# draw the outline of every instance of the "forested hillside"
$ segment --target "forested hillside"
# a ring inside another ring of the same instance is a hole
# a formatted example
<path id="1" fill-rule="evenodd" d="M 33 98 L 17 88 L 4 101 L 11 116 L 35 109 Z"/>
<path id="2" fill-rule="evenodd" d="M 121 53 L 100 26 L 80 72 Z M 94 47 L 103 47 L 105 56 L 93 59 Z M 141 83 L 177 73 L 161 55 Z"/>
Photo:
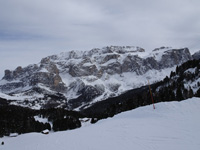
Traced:
<path id="1" fill-rule="evenodd" d="M 194 96 L 196 97 L 200 97 L 200 60 L 191 60 L 179 66 L 177 66 L 175 72 L 171 72 L 170 76 L 165 77 L 162 81 L 156 83 L 151 85 L 151 89 L 153 94 L 154 101 L 155 103 L 169 101 L 180 101 Z M 110 98 L 104 101 L 100 102 L 97 103 L 83 111 L 82 112 L 88 116 L 99 119 L 104 118 L 110 117 L 118 113 L 136 108 L 142 106 L 148 105 L 153 103 L 152 102 L 150 93 L 148 85 L 140 88 L 131 90 L 117 97 Z"/>

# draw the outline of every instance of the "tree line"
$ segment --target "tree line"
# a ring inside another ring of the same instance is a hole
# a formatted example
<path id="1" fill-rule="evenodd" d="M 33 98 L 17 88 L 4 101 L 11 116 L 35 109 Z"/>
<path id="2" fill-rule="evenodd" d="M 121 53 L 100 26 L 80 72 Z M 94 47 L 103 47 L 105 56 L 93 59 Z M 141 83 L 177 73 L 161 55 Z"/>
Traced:
<path id="1" fill-rule="evenodd" d="M 7 105 L 0 105 L 0 137 L 5 136 L 9 136 L 11 132 L 12 133 L 17 133 L 19 134 L 33 132 L 40 132 L 46 129 L 55 131 L 59 131 L 78 128 L 79 127 L 81 127 L 81 123 L 79 120 L 82 116 L 80 113 L 66 110 L 61 108 L 55 108 L 43 110 L 33 110 L 29 108 L 19 107 L 21 106 Z M 43 123 L 36 120 L 35 120 L 34 116 L 38 116 L 42 118 L 48 118 L 48 121 L 52 123 L 52 127 L 50 123 Z"/>

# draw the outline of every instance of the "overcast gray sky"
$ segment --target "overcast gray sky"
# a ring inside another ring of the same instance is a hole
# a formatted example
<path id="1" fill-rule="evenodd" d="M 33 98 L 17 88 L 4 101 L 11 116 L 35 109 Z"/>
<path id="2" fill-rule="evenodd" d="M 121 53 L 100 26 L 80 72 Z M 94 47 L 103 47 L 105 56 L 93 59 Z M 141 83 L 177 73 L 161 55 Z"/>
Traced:
<path id="1" fill-rule="evenodd" d="M 161 46 L 184 47 L 189 47 L 192 52 L 200 50 L 200 0 L 0 0 L 0 79 L 3 75 L 5 69 L 14 69 L 18 66 L 26 66 L 33 63 L 38 63 L 42 57 L 70 50 L 89 50 L 96 47 L 111 46 L 109 45 L 139 46 L 146 49 L 148 51 Z"/>

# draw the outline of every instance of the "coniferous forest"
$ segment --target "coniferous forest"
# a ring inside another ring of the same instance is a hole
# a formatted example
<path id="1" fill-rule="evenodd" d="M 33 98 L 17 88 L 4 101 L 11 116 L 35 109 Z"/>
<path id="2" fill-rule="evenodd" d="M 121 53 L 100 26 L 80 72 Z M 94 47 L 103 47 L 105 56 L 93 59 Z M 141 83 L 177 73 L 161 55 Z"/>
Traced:
<path id="1" fill-rule="evenodd" d="M 69 111 L 62 109 L 57 109 L 51 108 L 53 109 L 39 110 L 33 110 L 31 109 L 18 106 L 10 105 L 1 105 L 0 108 L 0 137 L 4 136 L 2 135 L 7 135 L 7 136 L 11 133 L 20 133 L 18 134 L 33 132 L 40 132 L 46 129 L 50 130 L 59 131 L 70 129 L 74 129 L 80 127 L 81 125 L 80 121 L 79 120 L 82 116 L 77 112 Z M 43 123 L 35 120 L 33 116 L 39 116 L 42 118 L 48 118 L 48 121 L 52 123 L 52 127 L 49 123 Z"/>

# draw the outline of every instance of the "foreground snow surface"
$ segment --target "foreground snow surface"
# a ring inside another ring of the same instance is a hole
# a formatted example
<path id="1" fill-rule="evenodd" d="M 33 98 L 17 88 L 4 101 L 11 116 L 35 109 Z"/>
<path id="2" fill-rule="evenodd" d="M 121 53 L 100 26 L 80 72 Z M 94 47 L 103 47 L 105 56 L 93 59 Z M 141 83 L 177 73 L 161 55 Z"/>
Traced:
<path id="1" fill-rule="evenodd" d="M 74 150 L 134 150 L 190 150 L 200 150 L 200 98 L 193 98 L 180 102 L 168 102 L 155 104 L 157 109 L 153 110 L 152 105 L 139 108 L 126 112 L 120 114 L 112 118 L 102 120 L 93 125 L 86 126 L 75 130 L 51 133 L 49 135 L 45 135 L 38 133 L 32 133 L 21 135 L 17 137 L 5 137 L 0 139 L 0 142 L 4 141 L 5 145 L 0 145 L 0 150 L 67 150 L 65 149 Z"/>

